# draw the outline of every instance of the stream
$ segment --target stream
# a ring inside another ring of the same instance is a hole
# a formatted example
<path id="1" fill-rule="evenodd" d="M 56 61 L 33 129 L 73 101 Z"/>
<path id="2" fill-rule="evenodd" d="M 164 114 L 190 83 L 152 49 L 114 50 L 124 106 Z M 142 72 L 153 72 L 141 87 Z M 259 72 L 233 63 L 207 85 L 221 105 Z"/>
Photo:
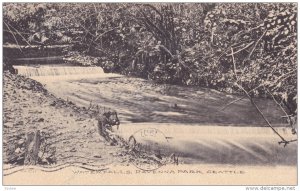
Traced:
<path id="1" fill-rule="evenodd" d="M 163 139 L 158 138 L 153 140 L 157 143 L 159 149 L 170 154 L 175 152 L 183 163 L 204 163 L 272 165 L 280 164 L 287 165 L 297 165 L 297 142 L 292 143 L 285 148 L 278 144 L 279 139 L 265 123 L 260 115 L 246 98 L 232 104 L 224 109 L 227 104 L 239 98 L 235 95 L 227 94 L 211 89 L 196 87 L 187 87 L 175 85 L 160 85 L 153 82 L 138 78 L 123 76 L 118 74 L 104 73 L 101 67 L 87 67 L 52 65 L 29 66 L 13 66 L 18 70 L 18 74 L 27 76 L 44 84 L 46 89 L 58 97 L 71 101 L 79 106 L 86 107 L 97 105 L 105 110 L 109 108 L 118 112 L 121 123 L 120 128 L 115 132 L 126 139 L 144 129 L 156 129 L 164 135 Z M 286 124 L 280 118 L 283 114 L 270 99 L 255 99 L 255 101 L 265 115 L 278 131 L 288 138 L 293 139 L 293 135 L 285 128 Z"/>

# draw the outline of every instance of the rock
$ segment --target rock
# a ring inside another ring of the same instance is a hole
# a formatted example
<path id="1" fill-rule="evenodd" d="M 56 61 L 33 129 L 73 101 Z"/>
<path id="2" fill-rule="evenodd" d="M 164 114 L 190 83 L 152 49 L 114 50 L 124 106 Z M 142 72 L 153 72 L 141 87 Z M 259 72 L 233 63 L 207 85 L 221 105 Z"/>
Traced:
<path id="1" fill-rule="evenodd" d="M 73 148 L 69 151 L 71 152 L 75 152 L 78 151 L 74 148 Z"/>
<path id="2" fill-rule="evenodd" d="M 20 146 L 24 144 L 25 142 L 25 140 L 24 139 L 20 139 L 18 142 L 19 147 Z"/>
<path id="3" fill-rule="evenodd" d="M 15 153 L 20 153 L 21 151 L 20 147 L 19 149 L 18 147 L 15 151 Z"/>
<path id="4" fill-rule="evenodd" d="M 75 121 L 84 121 L 86 119 L 82 118 L 79 118 L 75 119 Z"/>
<path id="5" fill-rule="evenodd" d="M 42 162 L 41 160 L 42 164 L 49 164 L 49 162 L 46 158 L 42 158 Z"/>
<path id="6" fill-rule="evenodd" d="M 55 156 L 52 156 L 45 159 L 48 161 L 48 164 L 56 164 L 57 159 L 56 158 Z"/>
<path id="7" fill-rule="evenodd" d="M 23 121 L 19 121 L 15 124 L 16 126 L 15 127 L 24 125 L 24 122 Z"/>
<path id="8" fill-rule="evenodd" d="M 58 136 L 63 135 L 63 133 L 61 132 L 56 135 Z"/>
<path id="9" fill-rule="evenodd" d="M 44 122 L 44 118 L 40 118 L 39 117 L 38 122 Z"/>
<path id="10" fill-rule="evenodd" d="M 56 102 L 54 100 L 51 104 L 50 102 L 50 106 L 55 106 L 56 104 Z"/>
<path id="11" fill-rule="evenodd" d="M 30 90 L 31 89 L 30 85 L 26 84 L 22 86 L 21 85 L 21 89 L 25 89 Z"/>
<path id="12" fill-rule="evenodd" d="M 13 123 L 9 122 L 6 122 L 5 124 L 4 122 L 4 126 L 8 128 L 13 128 Z"/>

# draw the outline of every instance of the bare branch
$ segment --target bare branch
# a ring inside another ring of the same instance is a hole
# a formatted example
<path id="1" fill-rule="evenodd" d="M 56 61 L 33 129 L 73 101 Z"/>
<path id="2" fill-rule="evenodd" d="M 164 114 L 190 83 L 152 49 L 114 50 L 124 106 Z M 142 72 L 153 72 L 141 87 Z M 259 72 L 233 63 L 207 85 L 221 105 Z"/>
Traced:
<path id="1" fill-rule="evenodd" d="M 237 102 L 245 98 L 246 97 L 243 97 L 239 98 L 230 102 L 224 106 L 220 109 L 217 111 L 221 111 L 225 109 L 229 106 L 232 105 L 232 104 Z"/>
<path id="2" fill-rule="evenodd" d="M 143 6 L 148 7 L 149 7 L 153 10 L 160 16 L 160 20 L 163 21 L 163 16 L 160 12 L 159 10 L 158 12 L 158 9 L 152 5 L 150 4 L 146 4 Z"/>
<path id="3" fill-rule="evenodd" d="M 15 35 L 14 34 L 14 33 L 10 28 L 7 23 L 3 21 L 4 25 L 5 24 L 12 35 L 14 39 L 18 46 L 19 50 L 23 53 L 23 52 L 20 45 L 19 44 L 17 39 Z"/>
<path id="4" fill-rule="evenodd" d="M 114 30 L 119 28 L 121 27 L 117 27 L 113 28 L 102 33 L 96 37 L 97 38 L 93 40 L 96 41 L 101 37 L 106 34 L 113 31 Z"/>
<path id="5" fill-rule="evenodd" d="M 231 54 L 233 62 L 233 71 L 236 79 L 238 79 L 236 71 L 236 65 L 234 55 L 233 49 L 231 46 Z"/>
<path id="6" fill-rule="evenodd" d="M 6 24 L 8 25 L 13 29 L 14 29 L 19 36 L 30 46 L 31 46 L 31 45 L 23 35 L 15 28 L 8 23 Z"/>
<path id="7" fill-rule="evenodd" d="M 256 42 L 253 48 L 249 54 L 248 57 L 249 60 L 252 55 L 259 42 L 263 37 L 266 33 L 268 31 L 266 30 L 265 30 L 258 40 Z"/>
<path id="8" fill-rule="evenodd" d="M 143 15 L 145 19 L 146 22 L 156 30 L 162 35 L 166 38 L 168 38 L 168 34 L 167 36 L 166 32 L 163 31 L 154 24 L 147 16 L 144 11 L 140 11 Z"/>
<path id="9" fill-rule="evenodd" d="M 173 54 L 169 51 L 171 50 L 169 50 L 163 45 L 159 45 L 160 49 L 161 48 L 166 52 L 173 58 Z"/>
<path id="10" fill-rule="evenodd" d="M 244 47 L 240 49 L 235 52 L 232 51 L 231 54 L 226 54 L 226 56 L 231 56 L 232 54 L 236 54 L 248 48 L 252 45 L 253 45 L 254 41 L 252 41 L 252 42 L 248 44 Z"/>
<path id="11" fill-rule="evenodd" d="M 280 103 L 278 103 L 274 96 L 269 90 L 269 89 L 265 87 L 265 88 L 270 95 L 271 95 L 273 100 L 280 108 L 285 114 L 285 117 L 289 117 L 289 116 L 285 110 Z"/>
<path id="12" fill-rule="evenodd" d="M 276 80 L 274 84 L 287 78 L 291 76 L 288 75 L 295 73 L 293 74 L 298 74 L 296 73 L 297 69 L 296 69 L 294 70 L 293 70 L 281 76 L 277 79 Z"/>
<path id="13" fill-rule="evenodd" d="M 220 109 L 218 110 L 221 111 L 225 109 L 229 106 L 232 105 L 232 104 L 237 102 L 245 98 L 247 96 L 244 96 L 242 97 L 232 101 L 224 106 Z M 260 85 L 254 88 L 249 91 L 248 90 L 248 94 L 259 88 L 263 86 L 264 85 Z"/>
<path id="14" fill-rule="evenodd" d="M 281 141 L 277 143 L 282 144 L 284 144 L 284 147 L 291 142 L 297 141 L 295 140 L 297 139 L 288 141 L 284 139 L 284 137 L 279 134 L 274 128 L 264 115 L 263 113 L 256 104 L 253 99 L 243 87 L 236 83 L 233 84 L 236 86 L 244 92 L 251 102 L 252 104 L 256 109 L 262 117 L 267 124 L 272 130 L 281 140 Z"/>

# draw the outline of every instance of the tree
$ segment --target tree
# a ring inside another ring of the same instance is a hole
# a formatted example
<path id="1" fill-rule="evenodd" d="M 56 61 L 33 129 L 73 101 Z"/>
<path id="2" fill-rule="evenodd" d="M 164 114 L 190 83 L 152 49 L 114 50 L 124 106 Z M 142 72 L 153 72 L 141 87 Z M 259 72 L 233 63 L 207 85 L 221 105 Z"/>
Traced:
<path id="1" fill-rule="evenodd" d="M 133 75 L 153 80 L 158 83 L 167 83 L 207 87 L 230 93 L 242 94 L 249 98 L 258 97 L 266 97 L 274 100 L 274 104 L 281 108 L 286 118 L 291 122 L 297 113 L 297 91 L 296 86 L 297 48 L 297 7 L 295 3 L 185 3 L 134 4 L 122 3 L 117 4 L 91 3 L 68 3 L 58 4 L 36 3 L 5 3 L 4 8 L 4 20 L 5 42 L 21 44 L 34 44 L 38 45 L 53 44 L 74 44 L 74 51 L 67 56 L 80 60 L 84 63 L 100 65 L 107 71 Z"/>

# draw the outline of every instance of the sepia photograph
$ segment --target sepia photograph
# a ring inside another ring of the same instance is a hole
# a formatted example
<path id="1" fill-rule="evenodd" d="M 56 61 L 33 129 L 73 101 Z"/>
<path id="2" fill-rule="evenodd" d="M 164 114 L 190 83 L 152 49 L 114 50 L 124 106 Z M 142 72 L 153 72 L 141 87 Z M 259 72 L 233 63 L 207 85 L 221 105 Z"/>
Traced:
<path id="1" fill-rule="evenodd" d="M 295 190 L 298 183 L 297 74 L 297 18 L 298 4 L 294 2 L 237 2 L 233 3 L 219 2 L 192 3 L 182 2 L 137 2 L 133 3 L 75 2 L 3 2 L 2 7 L 2 125 L 2 186 L 10 186 L 121 185 L 188 185 L 211 186 L 249 186 L 246 190 L 261 190 L 265 188 L 252 186 L 283 186 L 281 190 Z"/>

